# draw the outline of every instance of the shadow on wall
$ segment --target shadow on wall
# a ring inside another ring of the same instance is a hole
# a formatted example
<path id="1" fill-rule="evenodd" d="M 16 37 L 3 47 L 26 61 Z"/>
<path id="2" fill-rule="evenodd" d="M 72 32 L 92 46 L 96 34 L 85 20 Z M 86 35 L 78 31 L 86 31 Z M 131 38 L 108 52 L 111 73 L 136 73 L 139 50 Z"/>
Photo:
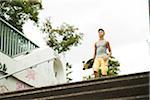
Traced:
<path id="1" fill-rule="evenodd" d="M 65 74 L 62 63 L 59 58 L 56 58 L 53 64 L 53 68 L 55 75 L 55 77 L 59 84 L 60 83 L 64 83 L 65 81 L 65 77 L 66 79 Z"/>

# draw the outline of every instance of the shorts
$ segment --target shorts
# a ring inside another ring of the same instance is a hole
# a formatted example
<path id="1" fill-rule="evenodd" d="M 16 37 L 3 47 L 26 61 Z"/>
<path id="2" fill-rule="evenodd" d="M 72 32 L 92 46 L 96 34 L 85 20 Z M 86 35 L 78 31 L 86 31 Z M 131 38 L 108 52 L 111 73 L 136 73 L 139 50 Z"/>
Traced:
<path id="1" fill-rule="evenodd" d="M 102 75 L 107 75 L 108 67 L 108 59 L 105 59 L 101 57 L 97 57 L 99 58 L 95 58 L 93 66 L 93 70 L 96 72 L 99 72 L 99 69 L 101 69 Z"/>

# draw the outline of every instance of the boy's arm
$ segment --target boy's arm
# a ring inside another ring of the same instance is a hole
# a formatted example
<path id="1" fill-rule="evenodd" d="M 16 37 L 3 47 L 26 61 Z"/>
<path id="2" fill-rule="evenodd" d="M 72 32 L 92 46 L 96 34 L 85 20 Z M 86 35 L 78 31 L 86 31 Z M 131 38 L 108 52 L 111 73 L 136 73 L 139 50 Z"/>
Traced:
<path id="1" fill-rule="evenodd" d="M 107 45 L 106 45 L 108 49 L 109 53 L 108 54 L 110 58 L 112 54 L 112 53 L 110 45 L 108 41 L 107 40 Z"/>
<path id="2" fill-rule="evenodd" d="M 96 42 L 94 45 L 94 54 L 93 59 L 95 59 L 96 55 L 96 48 L 97 50 L 96 46 Z"/>

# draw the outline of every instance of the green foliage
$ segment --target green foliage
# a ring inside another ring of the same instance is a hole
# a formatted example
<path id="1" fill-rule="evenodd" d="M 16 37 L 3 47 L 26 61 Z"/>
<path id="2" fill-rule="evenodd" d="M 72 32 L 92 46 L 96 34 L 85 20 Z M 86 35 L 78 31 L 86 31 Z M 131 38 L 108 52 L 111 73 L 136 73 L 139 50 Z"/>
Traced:
<path id="1" fill-rule="evenodd" d="M 120 64 L 118 60 L 115 59 L 117 58 L 111 57 L 109 59 L 108 66 L 109 70 L 108 68 L 108 75 L 118 75 L 119 71 L 119 68 Z"/>
<path id="2" fill-rule="evenodd" d="M 37 0 L 4 0 L 0 1 L 0 17 L 1 17 L 6 20 L 12 25 L 21 31 L 22 31 L 22 27 L 26 20 L 30 19 L 31 20 L 35 22 L 36 24 L 38 21 L 38 16 L 39 12 L 38 12 L 41 8 L 42 10 L 42 6 L 41 2 L 40 2 Z"/>
<path id="3" fill-rule="evenodd" d="M 72 66 L 72 65 L 67 62 L 66 65 L 66 75 L 67 77 L 66 78 L 68 83 L 73 80 L 72 79 L 70 76 L 72 72 L 71 70 Z"/>
<path id="4" fill-rule="evenodd" d="M 44 22 L 46 23 L 43 23 L 43 27 L 41 29 L 43 32 L 48 34 L 48 39 L 47 44 L 55 51 L 59 54 L 60 53 L 68 51 L 72 48 L 70 47 L 77 46 L 80 44 L 81 44 L 81 42 L 83 34 L 79 32 L 78 33 L 78 28 L 75 27 L 66 23 L 64 23 L 61 25 L 59 26 L 61 27 L 53 28 L 53 27 L 50 21 L 50 19 L 48 19 Z"/>

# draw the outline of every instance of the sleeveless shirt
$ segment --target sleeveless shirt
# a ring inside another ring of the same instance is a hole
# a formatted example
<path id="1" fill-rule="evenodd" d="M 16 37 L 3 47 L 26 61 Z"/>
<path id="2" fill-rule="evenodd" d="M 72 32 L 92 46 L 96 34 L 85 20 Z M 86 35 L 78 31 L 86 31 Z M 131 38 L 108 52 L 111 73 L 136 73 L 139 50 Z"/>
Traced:
<path id="1" fill-rule="evenodd" d="M 96 52 L 96 58 L 99 57 L 103 57 L 107 56 L 107 48 L 106 44 L 107 46 L 107 41 L 105 40 L 98 40 L 100 41 L 96 42 L 96 49 L 97 47 Z"/>

